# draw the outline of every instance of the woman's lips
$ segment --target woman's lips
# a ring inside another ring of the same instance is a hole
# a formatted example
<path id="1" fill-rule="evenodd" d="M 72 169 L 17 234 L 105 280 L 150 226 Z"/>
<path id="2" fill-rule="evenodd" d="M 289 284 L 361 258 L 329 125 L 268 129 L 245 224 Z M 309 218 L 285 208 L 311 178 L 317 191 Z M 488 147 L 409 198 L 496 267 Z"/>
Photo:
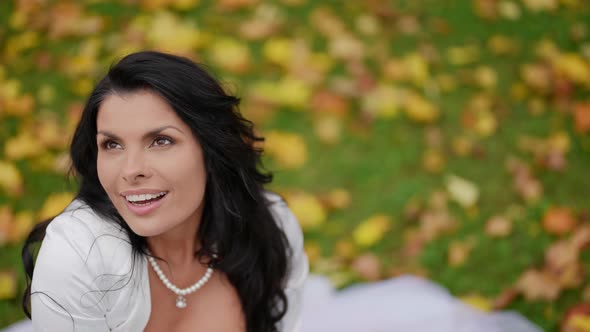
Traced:
<path id="1" fill-rule="evenodd" d="M 166 194 L 157 200 L 156 201 L 152 201 L 146 204 L 145 204 L 140 205 L 142 206 L 136 205 L 130 202 L 124 197 L 123 198 L 125 201 L 127 205 L 128 210 L 129 210 L 133 213 L 139 216 L 142 216 L 147 215 L 153 212 L 162 205 L 164 200 L 166 200 L 168 193 L 166 193 Z"/>

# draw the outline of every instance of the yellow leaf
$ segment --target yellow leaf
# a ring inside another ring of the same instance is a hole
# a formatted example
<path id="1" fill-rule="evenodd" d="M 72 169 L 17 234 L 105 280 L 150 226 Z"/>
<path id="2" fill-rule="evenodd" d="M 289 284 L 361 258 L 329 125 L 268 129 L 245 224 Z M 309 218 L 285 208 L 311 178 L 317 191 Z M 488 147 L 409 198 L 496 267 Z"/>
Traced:
<path id="1" fill-rule="evenodd" d="M 454 65 L 464 65 L 472 63 L 478 60 L 480 52 L 478 46 L 472 45 L 468 45 L 466 46 L 462 46 L 452 47 L 447 50 L 447 57 L 449 62 Z"/>
<path id="2" fill-rule="evenodd" d="M 280 105 L 292 107 L 295 110 L 303 110 L 309 106 L 309 102 L 311 98 L 311 87 L 301 80 L 287 77 L 277 82 L 266 81 L 262 81 L 254 84 L 252 88 L 252 95 L 276 105 Z"/>
<path id="3" fill-rule="evenodd" d="M 13 222 L 14 217 L 10 206 L 2 205 L 4 206 L 0 206 L 0 247 L 7 243 L 10 237 L 11 230 Z"/>
<path id="4" fill-rule="evenodd" d="M 349 206 L 352 200 L 350 192 L 345 189 L 335 189 L 331 191 L 330 191 L 327 198 L 330 205 L 330 207 L 338 209 L 343 209 Z"/>
<path id="5" fill-rule="evenodd" d="M 317 118 L 314 122 L 314 131 L 316 135 L 323 143 L 330 144 L 334 144 L 339 142 L 341 137 L 342 129 L 342 120 L 335 116 L 322 116 Z"/>
<path id="6" fill-rule="evenodd" d="M 215 41 L 210 50 L 210 57 L 212 61 L 222 68 L 234 73 L 244 73 L 249 69 L 251 60 L 249 47 L 245 44 L 234 39 L 226 38 L 222 38 Z"/>
<path id="7" fill-rule="evenodd" d="M 79 96 L 87 96 L 92 91 L 93 87 L 93 83 L 91 79 L 89 78 L 82 78 L 72 82 L 71 87 L 72 92 Z"/>
<path id="8" fill-rule="evenodd" d="M 265 59 L 272 63 L 278 64 L 287 69 L 291 63 L 293 51 L 293 41 L 289 39 L 285 38 L 273 38 L 264 43 L 263 50 L 263 55 Z"/>
<path id="9" fill-rule="evenodd" d="M 422 160 L 422 165 L 425 170 L 432 173 L 437 173 L 441 172 L 444 168 L 446 162 L 445 157 L 442 152 L 438 149 L 428 149 L 423 153 Z"/>
<path id="10" fill-rule="evenodd" d="M 497 74 L 491 67 L 487 66 L 480 66 L 476 68 L 474 75 L 477 83 L 480 87 L 487 89 L 491 89 L 496 87 L 498 79 Z"/>
<path id="11" fill-rule="evenodd" d="M 34 217 L 32 212 L 28 211 L 21 211 L 15 215 L 11 231 L 9 235 L 9 241 L 13 243 L 18 243 L 24 239 L 28 234 L 31 230 L 34 224 Z"/>
<path id="12" fill-rule="evenodd" d="M 472 248 L 472 243 L 456 241 L 450 244 L 448 248 L 448 264 L 452 267 L 456 267 L 460 266 L 464 264 L 468 258 Z"/>
<path id="13" fill-rule="evenodd" d="M 356 244 L 362 247 L 367 247 L 372 245 L 376 243 L 382 239 L 386 232 L 390 229 L 391 225 L 391 218 L 388 216 L 380 214 L 377 214 L 361 222 L 355 229 L 352 234 L 354 240 Z"/>
<path id="14" fill-rule="evenodd" d="M 298 192 L 285 195 L 285 198 L 289 206 L 293 213 L 297 218 L 303 230 L 306 231 L 317 227 L 325 223 L 327 216 L 325 210 L 317 198 L 310 194 L 302 192 Z"/>
<path id="15" fill-rule="evenodd" d="M 55 99 L 56 94 L 55 89 L 52 85 L 46 84 L 42 84 L 37 93 L 37 98 L 42 105 L 47 105 L 53 102 Z"/>
<path id="16" fill-rule="evenodd" d="M 35 135 L 40 144 L 47 148 L 64 149 L 67 145 L 69 143 L 69 139 L 68 135 L 64 135 L 64 131 L 58 120 L 58 118 L 51 113 L 47 113 L 49 114 L 44 114 L 38 117 L 38 122 L 35 128 L 36 130 Z"/>
<path id="17" fill-rule="evenodd" d="M 359 60 L 363 58 L 365 51 L 365 47 L 361 40 L 358 39 L 351 35 L 344 33 L 336 35 L 330 39 L 329 46 L 329 53 L 334 57 L 338 59 L 353 60 Z"/>
<path id="18" fill-rule="evenodd" d="M 573 329 L 572 330 L 572 331 L 581 332 L 586 332 L 590 331 L 590 315 L 584 315 L 579 314 L 575 315 L 568 321 L 567 326 Z"/>
<path id="19" fill-rule="evenodd" d="M 524 5 L 530 10 L 534 12 L 547 11 L 553 11 L 557 9 L 559 5 L 558 0 L 523 0 Z"/>
<path id="20" fill-rule="evenodd" d="M 406 97 L 405 104 L 405 110 L 408 117 L 411 120 L 418 123 L 431 123 L 435 121 L 439 118 L 440 112 L 438 107 L 430 102 L 420 95 L 416 93 L 411 93 Z"/>
<path id="21" fill-rule="evenodd" d="M 41 220 L 45 220 L 54 217 L 63 211 L 71 202 L 75 197 L 74 193 L 66 192 L 52 194 L 47 198 L 38 214 L 38 218 Z"/>
<path id="22" fill-rule="evenodd" d="M 462 207 L 467 208 L 473 207 L 476 204 L 479 197 L 479 189 L 474 183 L 460 177 L 453 175 L 449 175 L 446 180 L 446 187 L 449 194 L 451 198 L 461 205 Z"/>
<path id="23" fill-rule="evenodd" d="M 504 18 L 511 20 L 518 20 L 521 16 L 521 11 L 517 4 L 511 1 L 501 1 L 499 4 L 499 8 L 498 8 L 500 15 Z"/>
<path id="24" fill-rule="evenodd" d="M 200 33 L 196 26 L 191 21 L 182 21 L 175 15 L 169 12 L 162 11 L 156 13 L 151 22 L 147 26 L 147 31 L 146 36 L 151 45 L 160 49 L 171 52 L 184 53 L 189 53 L 196 48 L 200 46 L 201 42 Z"/>
<path id="25" fill-rule="evenodd" d="M 403 64 L 405 68 L 406 72 L 413 83 L 418 86 L 422 86 L 429 77 L 429 69 L 428 64 L 424 58 L 424 57 L 416 53 L 412 53 L 405 56 L 403 60 Z"/>
<path id="26" fill-rule="evenodd" d="M 571 80 L 576 83 L 590 83 L 590 64 L 585 60 L 578 54 L 574 53 L 564 53 L 566 54 L 561 54 L 554 60 L 553 64 L 557 71 L 561 73 Z"/>
<path id="27" fill-rule="evenodd" d="M 400 106 L 400 101 L 405 93 L 405 91 L 396 87 L 382 83 L 378 85 L 367 93 L 362 95 L 361 103 L 363 111 L 367 112 L 372 115 L 379 118 L 393 118 L 398 114 Z"/>
<path id="28" fill-rule="evenodd" d="M 2 189 L 6 192 L 11 196 L 15 196 L 20 195 L 23 191 L 23 179 L 21 174 L 17 167 L 13 164 L 6 161 L 0 160 L 0 189 Z"/>
<path id="29" fill-rule="evenodd" d="M 43 148 L 39 141 L 29 132 L 23 130 L 18 136 L 8 139 L 5 144 L 5 155 L 8 159 L 13 160 L 19 160 L 25 158 L 29 158 L 34 157 L 39 155 L 43 152 Z"/>
<path id="30" fill-rule="evenodd" d="M 12 299 L 16 297 L 17 286 L 17 282 L 16 273 L 11 270 L 6 271 L 0 271 L 0 300 Z"/>
<path id="31" fill-rule="evenodd" d="M 322 257 L 321 253 L 321 249 L 319 245 L 315 242 L 310 241 L 306 241 L 305 245 L 304 246 L 304 250 L 307 256 L 310 263 L 311 264 L 313 264 L 318 261 Z"/>
<path id="32" fill-rule="evenodd" d="M 200 0 L 172 0 L 171 3 L 172 7 L 179 10 L 188 10 L 198 6 L 200 4 Z"/>
<path id="33" fill-rule="evenodd" d="M 30 49 L 38 45 L 39 41 L 39 36 L 37 32 L 29 30 L 17 35 L 11 37 L 7 39 L 4 48 L 5 53 L 5 57 L 4 61 L 9 63 L 19 57 L 24 50 Z"/>
<path id="34" fill-rule="evenodd" d="M 336 244 L 334 250 L 336 256 L 341 258 L 348 259 L 352 258 L 356 253 L 356 249 L 352 242 L 349 240 L 339 240 Z"/>
<path id="35" fill-rule="evenodd" d="M 474 294 L 470 294 L 472 295 L 468 295 L 460 297 L 460 300 L 474 308 L 484 312 L 488 312 L 492 310 L 493 308 L 493 303 L 491 300 L 480 295 Z"/>
<path id="36" fill-rule="evenodd" d="M 307 160 L 307 148 L 304 140 L 302 136 L 297 134 L 277 131 L 271 131 L 265 135 L 265 142 L 264 146 L 265 152 L 269 154 L 280 165 L 286 168 L 299 168 L 303 166 Z"/>

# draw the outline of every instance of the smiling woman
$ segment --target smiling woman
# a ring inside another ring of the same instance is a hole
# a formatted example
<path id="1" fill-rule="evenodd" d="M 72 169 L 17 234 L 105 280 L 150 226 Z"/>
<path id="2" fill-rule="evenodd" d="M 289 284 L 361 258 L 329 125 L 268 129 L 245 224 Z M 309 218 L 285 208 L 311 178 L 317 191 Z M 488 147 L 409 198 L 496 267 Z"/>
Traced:
<path id="1" fill-rule="evenodd" d="M 70 151 L 74 172 L 80 185 L 76 199 L 59 216 L 37 226 L 30 234 L 23 249 L 23 262 L 30 281 L 23 300 L 23 307 L 37 331 L 299 331 L 302 288 L 308 273 L 308 264 L 303 248 L 302 234 L 296 219 L 280 197 L 263 189 L 273 176 L 259 171 L 261 151 L 253 144 L 263 139 L 254 135 L 251 122 L 243 118 L 237 109 L 238 99 L 225 93 L 217 81 L 199 66 L 186 58 L 155 52 L 140 52 L 128 56 L 112 67 L 91 93 L 72 141 Z M 42 244 L 35 261 L 31 245 L 40 240 Z"/>

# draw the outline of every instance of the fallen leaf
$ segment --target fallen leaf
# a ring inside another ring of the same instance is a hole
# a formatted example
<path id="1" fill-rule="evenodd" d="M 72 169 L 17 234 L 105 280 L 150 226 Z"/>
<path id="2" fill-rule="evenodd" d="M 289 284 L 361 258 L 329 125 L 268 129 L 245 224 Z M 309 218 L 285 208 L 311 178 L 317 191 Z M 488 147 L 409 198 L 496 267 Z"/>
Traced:
<path id="1" fill-rule="evenodd" d="M 71 203 L 75 196 L 73 193 L 67 192 L 62 192 L 60 193 L 54 193 L 50 195 L 46 199 L 42 207 L 38 213 L 38 220 L 45 220 L 54 217 L 60 213 Z"/>
<path id="2" fill-rule="evenodd" d="M 558 8 L 559 4 L 557 0 L 522 0 L 523 3 L 527 8 L 528 9 L 533 12 L 548 11 L 554 11 Z"/>
<path id="3" fill-rule="evenodd" d="M 465 208 L 469 208 L 475 206 L 479 197 L 479 191 L 478 187 L 474 183 L 455 175 L 448 175 L 446 181 L 446 188 L 451 198 Z"/>
<path id="4" fill-rule="evenodd" d="M 446 160 L 442 152 L 438 149 L 427 149 L 422 156 L 422 165 L 425 170 L 431 173 L 439 173 L 443 171 L 445 166 Z"/>
<path id="5" fill-rule="evenodd" d="M 318 137 L 320 141 L 326 144 L 335 144 L 339 142 L 342 135 L 343 126 L 342 125 L 342 121 L 340 118 L 333 116 L 327 116 L 325 115 L 317 117 L 314 121 L 314 134 Z"/>
<path id="6" fill-rule="evenodd" d="M 271 38 L 265 42 L 263 46 L 262 53 L 265 59 L 271 63 L 279 65 L 285 68 L 289 68 L 293 60 L 293 50 L 294 46 L 293 44 L 293 40 L 286 38 Z"/>
<path id="7" fill-rule="evenodd" d="M 14 218 L 13 213 L 11 207 L 3 204 L 0 208 L 0 246 L 4 246 L 5 244 L 9 242 Z"/>
<path id="8" fill-rule="evenodd" d="M 23 178 L 20 171 L 14 164 L 7 161 L 0 160 L 0 188 L 10 196 L 14 197 L 22 194 L 24 190 Z"/>
<path id="9" fill-rule="evenodd" d="M 187 54 L 200 46 L 202 42 L 201 34 L 199 30 L 193 22 L 186 20 L 182 20 L 177 16 L 169 12 L 163 11 L 158 11 L 154 16 L 147 20 L 144 27 L 146 30 L 146 37 L 152 46 L 170 52 L 175 52 L 183 54 Z"/>
<path id="10" fill-rule="evenodd" d="M 480 52 L 478 46 L 474 45 L 467 45 L 465 46 L 459 46 L 451 47 L 447 49 L 447 58 L 450 64 L 458 66 L 465 65 L 478 61 Z"/>
<path id="11" fill-rule="evenodd" d="M 512 230 L 512 222 L 507 218 L 503 216 L 498 215 L 492 217 L 486 222 L 485 229 L 486 234 L 492 237 L 505 237 L 511 234 Z"/>
<path id="12" fill-rule="evenodd" d="M 337 59 L 350 60 L 360 60 L 364 57 L 365 53 L 365 46 L 362 41 L 349 34 L 340 34 L 333 37 L 329 42 L 328 46 L 328 50 L 330 55 Z"/>
<path id="13" fill-rule="evenodd" d="M 370 253 L 366 253 L 357 257 L 357 258 L 352 261 L 351 266 L 352 270 L 356 272 L 364 279 L 368 281 L 375 281 L 379 279 L 381 274 L 381 263 L 379 259 L 375 255 Z"/>
<path id="14" fill-rule="evenodd" d="M 585 134 L 590 133 L 590 101 L 575 103 L 572 110 L 574 121 L 575 128 L 577 132 L 581 134 Z"/>
<path id="15" fill-rule="evenodd" d="M 355 26 L 358 31 L 362 34 L 368 36 L 374 36 L 378 34 L 381 30 L 381 24 L 375 16 L 368 14 L 363 14 L 356 17 L 355 22 Z"/>
<path id="16" fill-rule="evenodd" d="M 32 212 L 28 211 L 22 211 L 15 214 L 8 240 L 10 243 L 17 244 L 21 243 L 26 237 L 34 226 L 34 216 Z"/>
<path id="17" fill-rule="evenodd" d="M 463 242 L 459 241 L 454 241 L 449 245 L 448 250 L 447 257 L 448 263 L 450 267 L 458 267 L 464 265 L 468 258 L 473 247 L 473 244 L 467 241 Z"/>
<path id="18" fill-rule="evenodd" d="M 546 232 L 550 234 L 557 235 L 561 235 L 569 233 L 576 227 L 577 223 L 576 217 L 571 209 L 567 207 L 550 207 L 545 213 L 543 219 L 543 227 Z"/>
<path id="19" fill-rule="evenodd" d="M 481 17 L 481 18 L 489 20 L 496 19 L 498 14 L 498 2 L 494 0 L 473 0 L 472 5 L 477 16 Z"/>
<path id="20" fill-rule="evenodd" d="M 219 8 L 223 10 L 233 11 L 246 8 L 251 7 L 258 3 L 260 1 L 258 0 L 220 0 L 216 2 L 216 3 Z"/>
<path id="21" fill-rule="evenodd" d="M 264 151 L 281 166 L 290 169 L 294 169 L 302 167 L 306 163 L 308 156 L 306 144 L 302 136 L 294 133 L 289 133 L 277 131 L 270 131 L 265 136 Z"/>
<path id="22" fill-rule="evenodd" d="M 323 113 L 327 113 L 332 114 L 336 116 L 343 116 L 347 114 L 349 109 L 349 104 L 345 98 L 340 95 L 335 93 L 328 90 L 321 90 L 316 92 L 311 99 L 311 107 L 314 112 Z"/>
<path id="23" fill-rule="evenodd" d="M 392 221 L 390 217 L 382 214 L 376 214 L 361 222 L 354 230 L 352 234 L 355 243 L 361 247 L 368 247 L 376 243 L 382 239 L 386 232 L 390 229 Z"/>
<path id="24" fill-rule="evenodd" d="M 286 201 L 296 217 L 304 231 L 314 229 L 326 222 L 327 215 L 325 210 L 318 199 L 312 195 L 304 192 L 288 193 L 285 196 Z"/>
<path id="25" fill-rule="evenodd" d="M 498 11 L 501 17 L 514 21 L 520 19 L 521 15 L 521 10 L 519 6 L 513 1 L 500 1 L 498 5 Z"/>
<path id="26" fill-rule="evenodd" d="M 214 42 L 210 49 L 210 56 L 211 61 L 221 68 L 230 72 L 243 74 L 249 70 L 251 65 L 251 59 L 249 47 L 246 44 L 230 38 L 220 38 Z"/>
<path id="27" fill-rule="evenodd" d="M 334 250 L 335 255 L 340 258 L 347 259 L 347 260 L 353 258 L 356 254 L 356 249 L 352 241 L 347 239 L 348 240 L 339 240 L 336 244 Z"/>
<path id="28" fill-rule="evenodd" d="M 253 96 L 269 102 L 275 105 L 280 105 L 287 106 L 299 111 L 304 110 L 309 106 L 309 102 L 312 90 L 310 86 L 301 80 L 289 77 L 285 77 L 277 82 L 266 81 L 262 81 L 254 84 L 252 89 Z"/>
<path id="29" fill-rule="evenodd" d="M 468 294 L 470 295 L 466 295 L 459 297 L 461 301 L 478 310 L 484 312 L 489 312 L 492 310 L 493 306 L 493 301 L 481 295 L 477 294 Z"/>
<path id="30" fill-rule="evenodd" d="M 418 94 L 414 93 L 409 93 L 406 97 L 404 104 L 405 108 L 404 109 L 409 119 L 415 122 L 420 123 L 432 123 L 439 119 L 440 111 L 438 107 L 424 98 Z"/>
<path id="31" fill-rule="evenodd" d="M 404 90 L 402 90 L 393 86 L 380 83 L 361 97 L 361 105 L 363 112 L 364 112 L 376 118 L 392 118 L 396 116 L 399 111 L 400 106 L 400 101 L 405 93 Z M 417 118 L 428 120 L 427 117 L 430 115 L 422 115 L 422 113 L 431 112 L 430 108 L 425 111 L 416 108 L 422 107 L 425 108 L 424 103 L 418 105 L 419 101 L 412 105 L 414 112 L 412 115 Z"/>
<path id="32" fill-rule="evenodd" d="M 509 55 L 517 53 L 520 48 L 518 42 L 514 39 L 510 37 L 503 35 L 493 35 L 488 39 L 487 46 L 494 54 L 499 55 Z M 501 3 L 512 3 L 509 1 L 504 1 Z"/>
<path id="33" fill-rule="evenodd" d="M 528 269 L 522 274 L 516 283 L 516 287 L 524 296 L 528 302 L 541 300 L 550 301 L 555 301 L 558 297 L 561 291 L 561 289 L 556 279 L 548 274 L 544 272 L 532 269 Z"/>
<path id="34" fill-rule="evenodd" d="M 0 300 L 6 300 L 15 299 L 17 292 L 17 276 L 15 272 L 13 269 L 0 271 Z"/>
<path id="35" fill-rule="evenodd" d="M 585 332 L 590 331 L 590 303 L 583 302 L 574 305 L 569 308 L 565 313 L 561 323 L 561 328 L 560 332 Z"/>

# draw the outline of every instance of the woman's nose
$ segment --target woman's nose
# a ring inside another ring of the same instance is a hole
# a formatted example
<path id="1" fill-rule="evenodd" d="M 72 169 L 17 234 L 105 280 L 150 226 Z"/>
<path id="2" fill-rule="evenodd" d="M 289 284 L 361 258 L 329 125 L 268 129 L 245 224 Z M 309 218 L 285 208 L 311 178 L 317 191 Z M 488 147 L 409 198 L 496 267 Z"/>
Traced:
<path id="1" fill-rule="evenodd" d="M 137 183 L 142 178 L 147 178 L 151 177 L 151 172 L 146 162 L 145 156 L 141 153 L 128 153 L 126 161 L 121 172 L 123 178 L 126 182 L 131 183 Z"/>

